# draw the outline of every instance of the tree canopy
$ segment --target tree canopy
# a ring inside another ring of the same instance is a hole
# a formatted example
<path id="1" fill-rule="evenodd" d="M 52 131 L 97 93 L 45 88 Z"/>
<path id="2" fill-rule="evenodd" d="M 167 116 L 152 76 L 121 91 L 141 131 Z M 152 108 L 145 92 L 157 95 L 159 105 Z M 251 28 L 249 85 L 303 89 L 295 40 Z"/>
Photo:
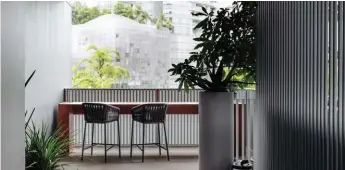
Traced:
<path id="1" fill-rule="evenodd" d="M 120 15 L 134 20 L 135 19 L 132 7 L 124 4 L 125 3 L 117 2 L 114 6 L 113 10 L 114 14 Z"/>
<path id="2" fill-rule="evenodd" d="M 88 7 L 80 2 L 74 2 L 72 5 L 72 21 L 73 25 L 82 24 L 83 24 L 100 16 L 113 13 L 119 15 L 123 16 L 136 21 L 139 23 L 144 24 L 154 24 L 156 25 L 158 29 L 165 27 L 171 29 L 172 29 L 173 25 L 171 21 L 163 14 L 162 14 L 157 18 L 154 19 L 150 17 L 149 13 L 142 9 L 143 8 L 139 5 L 135 5 L 135 7 L 134 8 L 121 2 L 117 2 L 114 6 L 112 10 L 112 11 L 108 9 L 105 9 L 101 11 L 97 6 L 93 7 Z"/>
<path id="3" fill-rule="evenodd" d="M 74 2 L 72 5 L 72 24 L 75 25 L 79 24 L 83 24 L 102 15 L 109 14 L 112 12 L 109 10 L 105 10 L 101 11 L 98 7 L 88 7 L 79 2 Z"/>
<path id="4" fill-rule="evenodd" d="M 147 24 L 149 20 L 150 21 L 152 22 L 152 20 L 149 14 L 147 14 L 149 13 L 143 10 L 142 9 L 140 5 L 136 5 L 133 12 L 134 14 L 135 20 L 142 24 Z"/>
<path id="5" fill-rule="evenodd" d="M 88 47 L 87 51 L 93 50 L 92 56 L 84 59 L 78 64 L 73 66 L 72 71 L 73 73 L 72 84 L 74 88 L 110 88 L 112 84 L 122 78 L 128 79 L 130 76 L 129 72 L 124 68 L 114 65 L 115 61 L 119 60 L 120 58 L 119 52 L 116 50 L 108 48 L 99 48 L 94 45 Z M 80 67 L 84 64 L 88 65 L 84 68 Z"/>
<path id="6" fill-rule="evenodd" d="M 154 20 L 158 29 L 162 28 L 163 27 L 167 28 L 171 30 L 173 27 L 173 25 L 170 19 L 168 18 L 163 14 L 161 14 L 158 18 Z"/>
<path id="7" fill-rule="evenodd" d="M 150 16 L 147 12 L 142 9 L 140 5 L 136 5 L 134 8 L 131 6 L 123 4 L 125 3 L 118 2 L 114 5 L 114 9 L 113 10 L 114 14 L 120 15 L 131 19 L 136 21 L 142 24 L 147 24 L 149 20 L 150 21 L 151 21 L 151 17 Z"/>

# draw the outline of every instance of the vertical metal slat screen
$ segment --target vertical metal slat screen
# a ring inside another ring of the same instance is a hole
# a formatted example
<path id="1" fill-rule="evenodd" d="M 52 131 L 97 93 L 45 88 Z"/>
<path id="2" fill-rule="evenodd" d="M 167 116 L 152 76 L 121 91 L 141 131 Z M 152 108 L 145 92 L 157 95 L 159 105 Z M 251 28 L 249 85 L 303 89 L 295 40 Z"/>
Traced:
<path id="1" fill-rule="evenodd" d="M 344 2 L 326 2 L 259 2 L 257 13 L 257 37 L 258 45 L 257 80 L 258 84 L 257 89 L 257 113 L 254 119 L 254 145 L 255 169 L 260 170 L 292 169 L 297 170 L 311 169 L 315 170 L 336 169 L 345 169 L 344 160 L 345 156 L 344 139 L 345 130 L 344 125 L 344 70 Z"/>

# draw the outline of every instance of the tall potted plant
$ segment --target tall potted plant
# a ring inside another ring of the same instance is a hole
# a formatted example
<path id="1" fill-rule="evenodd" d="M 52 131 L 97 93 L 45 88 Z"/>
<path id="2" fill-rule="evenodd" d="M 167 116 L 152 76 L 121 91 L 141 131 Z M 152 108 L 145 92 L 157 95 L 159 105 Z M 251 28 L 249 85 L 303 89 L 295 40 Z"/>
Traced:
<path id="1" fill-rule="evenodd" d="M 243 80 L 249 80 L 249 77 L 255 77 L 255 63 L 256 59 L 255 38 L 255 20 L 256 2 L 234 2 L 230 8 L 220 8 L 216 13 L 214 10 L 208 11 L 203 7 L 202 12 L 192 13 L 195 16 L 205 16 L 205 19 L 196 25 L 194 29 L 202 29 L 201 35 L 193 39 L 199 43 L 195 46 L 195 52 L 191 52 L 191 56 L 183 62 L 177 64 L 173 64 L 170 70 L 172 76 L 177 76 L 176 82 L 179 82 L 179 89 L 183 89 L 187 91 L 196 86 L 204 90 L 200 92 L 199 105 L 200 127 L 199 164 L 200 170 L 219 170 L 228 169 L 233 162 L 233 121 L 234 115 L 233 111 L 234 89 L 236 89 L 244 84 L 250 84 L 249 82 L 238 80 L 238 75 L 244 75 Z"/>

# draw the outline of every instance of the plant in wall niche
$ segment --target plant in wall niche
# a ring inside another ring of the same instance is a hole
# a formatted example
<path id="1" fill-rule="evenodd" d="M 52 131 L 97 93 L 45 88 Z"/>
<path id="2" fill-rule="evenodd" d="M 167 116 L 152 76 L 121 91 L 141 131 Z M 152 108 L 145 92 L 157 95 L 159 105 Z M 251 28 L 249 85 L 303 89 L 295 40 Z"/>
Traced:
<path id="1" fill-rule="evenodd" d="M 26 122 L 25 125 L 25 129 L 26 129 L 31 119 L 34 112 L 35 112 L 35 107 L 30 114 L 28 118 L 26 118 L 27 116 L 27 112 L 28 114 L 27 110 L 25 113 Z M 33 76 L 35 75 L 36 71 L 37 70 L 34 70 L 27 80 L 25 82 L 25 89 L 26 87 L 29 83 Z"/>
<path id="2" fill-rule="evenodd" d="M 41 127 L 37 128 L 33 122 L 32 125 L 28 127 L 26 131 L 25 146 L 25 161 L 27 170 L 56 170 L 65 166 L 65 164 L 61 164 L 61 160 L 66 156 L 66 151 L 69 146 L 69 140 L 66 138 L 62 138 L 63 131 L 61 127 L 55 129 L 52 133 L 48 132 L 48 128 L 47 124 L 43 123 Z"/>
<path id="3" fill-rule="evenodd" d="M 38 129 L 32 121 L 32 116 L 35 110 L 35 107 L 30 114 L 27 119 L 27 110 L 25 113 L 26 120 L 25 125 L 25 169 L 30 170 L 55 170 L 60 168 L 64 166 L 64 165 L 60 163 L 61 159 L 66 156 L 66 151 L 69 146 L 69 140 L 62 137 L 63 131 L 61 126 L 52 132 L 48 132 L 48 126 L 42 122 L 42 126 Z M 36 69 L 25 82 L 25 87 L 27 86 L 34 75 L 36 71 Z M 29 126 L 30 121 L 31 125 Z"/>
<path id="4" fill-rule="evenodd" d="M 212 10 L 208 11 L 204 8 L 202 8 L 202 12 L 191 13 L 195 16 L 205 16 L 205 19 L 196 25 L 194 29 L 202 29 L 202 34 L 198 37 L 193 39 L 199 43 L 195 47 L 196 52 L 191 52 L 191 56 L 183 62 L 177 64 L 173 64 L 171 69 L 169 71 L 174 76 L 178 76 L 175 82 L 179 82 L 179 89 L 183 88 L 187 90 L 196 86 L 200 87 L 206 91 L 215 92 L 225 92 L 232 91 L 245 84 L 253 84 L 253 82 L 246 82 L 238 79 L 237 76 L 245 76 L 244 80 L 250 80 L 249 76 L 255 81 L 256 46 L 255 45 L 256 34 L 255 27 L 255 20 L 256 2 L 234 2 L 230 8 L 222 8 L 216 12 Z"/>
<path id="5" fill-rule="evenodd" d="M 118 60 L 120 60 L 120 56 L 117 50 L 112 49 L 108 48 L 99 48 L 92 44 L 86 51 L 92 50 L 93 52 L 92 56 L 88 58 L 83 59 L 78 65 L 73 66 L 72 70 L 73 74 L 72 83 L 73 87 L 78 88 L 110 88 L 113 83 L 122 78 L 128 79 L 130 76 L 129 72 L 124 68 L 113 64 Z"/>
<path id="6" fill-rule="evenodd" d="M 35 110 L 35 108 L 34 108 L 28 117 L 27 119 L 27 113 L 29 112 L 25 111 L 25 121 L 26 119 L 25 126 L 25 133 L 27 130 L 28 125 L 31 120 L 33 114 Z M 27 86 L 34 75 L 36 71 L 35 69 L 26 81 L 25 82 L 25 86 L 24 86 L 26 89 L 26 85 Z M 34 152 L 33 150 L 29 150 L 26 145 L 25 150 L 25 157 L 27 157 L 29 153 Z M 32 162 L 31 164 L 27 164 L 26 162 L 26 169 L 30 168 L 32 166 Z"/>

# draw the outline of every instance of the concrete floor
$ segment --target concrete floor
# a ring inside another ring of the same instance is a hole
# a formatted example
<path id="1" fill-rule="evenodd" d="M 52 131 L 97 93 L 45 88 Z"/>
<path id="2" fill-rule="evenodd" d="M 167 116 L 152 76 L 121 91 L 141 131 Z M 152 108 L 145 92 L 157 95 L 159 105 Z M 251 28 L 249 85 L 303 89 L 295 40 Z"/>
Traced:
<path id="1" fill-rule="evenodd" d="M 112 170 L 116 169 L 121 170 L 198 170 L 198 148 L 170 148 L 170 161 L 167 161 L 166 152 L 162 148 L 162 156 L 159 156 L 158 148 L 149 147 L 145 148 L 145 161 L 143 164 L 141 161 L 141 152 L 138 148 L 134 148 L 133 153 L 133 158 L 129 158 L 129 148 L 122 148 L 122 159 L 119 159 L 118 156 L 117 148 L 111 149 L 108 153 L 108 162 L 104 164 L 104 148 L 100 147 L 94 148 L 94 154 L 92 157 L 90 154 L 90 150 L 86 150 L 84 156 L 84 161 L 80 161 L 81 150 L 78 148 L 63 162 L 69 165 L 65 166 L 65 170 Z"/>

